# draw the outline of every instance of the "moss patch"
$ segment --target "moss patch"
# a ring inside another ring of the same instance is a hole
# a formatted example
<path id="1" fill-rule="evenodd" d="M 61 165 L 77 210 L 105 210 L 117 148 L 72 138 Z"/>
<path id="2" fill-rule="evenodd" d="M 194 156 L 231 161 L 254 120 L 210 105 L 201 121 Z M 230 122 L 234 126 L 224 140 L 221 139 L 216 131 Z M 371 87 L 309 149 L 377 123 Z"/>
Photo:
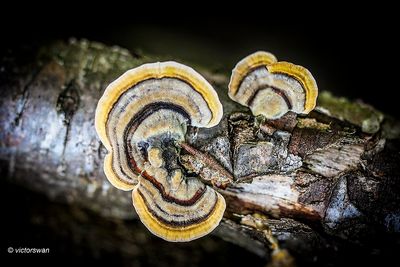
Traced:
<path id="1" fill-rule="evenodd" d="M 299 118 L 298 120 L 297 127 L 300 128 L 312 128 L 317 129 L 322 131 L 326 131 L 330 130 L 330 125 L 328 124 L 323 123 L 319 122 L 315 119 L 311 118 Z"/>
<path id="2" fill-rule="evenodd" d="M 337 118 L 341 120 L 347 121 L 360 127 L 363 132 L 371 134 L 378 132 L 380 128 L 381 123 L 384 118 L 383 114 L 372 107 L 364 103 L 358 102 L 352 102 L 347 99 L 343 97 L 335 97 L 329 92 L 324 91 L 319 95 L 317 103 L 317 109 L 321 112 L 326 113 L 331 116 Z"/>
<path id="3" fill-rule="evenodd" d="M 112 47 L 107 46 L 100 43 L 83 40 L 70 39 L 68 43 L 62 42 L 54 43 L 42 50 L 39 54 L 40 61 L 55 61 L 67 70 L 67 81 L 74 80 L 83 89 L 85 85 L 98 86 L 100 90 L 104 90 L 103 86 L 115 79 L 129 69 L 136 67 L 144 63 L 152 61 L 151 59 L 140 55 L 133 55 L 127 50 L 116 46 Z"/>

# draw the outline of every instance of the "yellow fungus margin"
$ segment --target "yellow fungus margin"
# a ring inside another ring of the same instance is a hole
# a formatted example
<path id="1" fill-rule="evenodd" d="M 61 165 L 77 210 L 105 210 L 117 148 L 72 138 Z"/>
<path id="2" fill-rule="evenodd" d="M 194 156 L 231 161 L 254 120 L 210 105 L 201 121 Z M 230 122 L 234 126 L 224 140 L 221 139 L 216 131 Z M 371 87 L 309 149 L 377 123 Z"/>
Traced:
<path id="1" fill-rule="evenodd" d="M 315 80 L 310 72 L 305 68 L 299 65 L 297 65 L 287 62 L 281 61 L 283 62 L 277 62 L 273 64 L 267 66 L 268 71 L 271 73 L 280 73 L 285 74 L 294 78 L 301 83 L 305 91 L 305 101 L 303 114 L 307 114 L 315 108 L 318 94 L 318 88 Z"/>
<path id="2" fill-rule="evenodd" d="M 167 241 L 174 242 L 186 242 L 202 237 L 206 235 L 215 229 L 219 224 L 223 216 L 226 206 L 224 198 L 217 192 L 216 192 L 218 199 L 214 208 L 212 212 L 205 221 L 185 227 L 174 227 L 164 224 L 158 220 L 150 213 L 141 196 L 137 191 L 138 186 L 133 190 L 132 195 L 133 205 L 143 224 L 147 227 L 150 232 L 159 237 Z"/>
<path id="3" fill-rule="evenodd" d="M 277 62 L 276 58 L 272 53 L 262 51 L 258 51 L 250 55 L 239 61 L 233 70 L 229 85 L 229 95 L 231 98 L 235 96 L 239 88 L 240 84 L 247 74 L 253 69 L 258 67 L 265 66 Z"/>

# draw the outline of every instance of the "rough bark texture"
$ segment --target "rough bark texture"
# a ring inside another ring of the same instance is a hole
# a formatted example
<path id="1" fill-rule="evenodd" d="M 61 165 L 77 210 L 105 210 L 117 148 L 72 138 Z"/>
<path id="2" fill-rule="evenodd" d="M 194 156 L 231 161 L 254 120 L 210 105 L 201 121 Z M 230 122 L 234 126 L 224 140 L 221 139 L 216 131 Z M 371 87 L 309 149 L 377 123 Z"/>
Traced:
<path id="1" fill-rule="evenodd" d="M 334 262 L 336 255 L 349 248 L 378 255 L 385 255 L 399 248 L 398 234 L 400 230 L 400 160 L 399 123 L 364 104 L 335 97 L 326 92 L 320 94 L 317 109 L 304 118 L 289 114 L 281 120 L 270 122 L 252 116 L 247 109 L 231 101 L 227 96 L 228 76 L 197 68 L 216 88 L 224 107 L 224 117 L 220 125 L 211 129 L 188 129 L 187 142 L 194 147 L 210 155 L 235 177 L 236 182 L 221 192 L 227 200 L 227 210 L 223 221 L 213 234 L 244 247 L 261 257 L 269 257 L 270 240 L 264 230 L 269 228 L 281 247 L 287 248 L 298 262 L 313 263 Z M 9 51 L 0 61 L 0 162 L 1 172 L 7 181 L 44 194 L 52 200 L 88 210 L 96 216 L 124 220 L 135 218 L 129 193 L 114 189 L 105 178 L 102 168 L 103 158 L 106 152 L 97 137 L 94 128 L 94 113 L 97 102 L 107 84 L 128 69 L 160 58 L 132 54 L 123 49 L 86 41 L 71 40 L 68 44 L 61 42 L 44 47 L 37 51 L 27 50 Z M 196 160 L 189 155 L 184 155 L 189 162 L 186 166 L 194 165 Z M 249 218 L 257 221 L 255 226 L 246 222 Z M 125 237 L 120 234 L 113 242 Z M 67 220 L 76 220 L 72 214 Z M 74 224 L 65 227 L 77 228 Z M 129 232 L 129 226 L 123 230 Z"/>

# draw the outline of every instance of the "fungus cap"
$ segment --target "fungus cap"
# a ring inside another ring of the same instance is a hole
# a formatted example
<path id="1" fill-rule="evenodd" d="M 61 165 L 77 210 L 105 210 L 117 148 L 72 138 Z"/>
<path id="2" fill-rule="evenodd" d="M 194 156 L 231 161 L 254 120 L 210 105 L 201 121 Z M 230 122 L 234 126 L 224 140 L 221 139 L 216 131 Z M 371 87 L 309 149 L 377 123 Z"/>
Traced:
<path id="1" fill-rule="evenodd" d="M 241 60 L 235 67 L 232 72 L 228 93 L 231 99 L 251 109 L 254 115 L 262 115 L 269 119 L 277 119 L 281 117 L 289 111 L 292 111 L 298 114 L 307 114 L 315 108 L 318 91 L 317 85 L 311 73 L 304 67 L 287 62 L 277 62 L 276 58 L 271 54 L 266 52 L 256 52 Z"/>
<path id="2" fill-rule="evenodd" d="M 123 190 L 133 190 L 132 195 L 133 204 L 141 220 L 153 234 L 170 241 L 188 241 L 202 236 L 213 230 L 222 218 L 225 207 L 225 201 L 221 195 L 194 177 L 185 177 L 179 164 L 179 150 L 176 146 L 176 142 L 184 141 L 187 125 L 199 127 L 212 127 L 218 124 L 222 117 L 222 106 L 214 89 L 201 75 L 187 66 L 174 62 L 144 64 L 144 65 L 128 71 L 107 87 L 97 106 L 95 122 L 95 126 L 100 139 L 109 152 L 104 159 L 104 171 L 109 181 L 116 187 Z"/>

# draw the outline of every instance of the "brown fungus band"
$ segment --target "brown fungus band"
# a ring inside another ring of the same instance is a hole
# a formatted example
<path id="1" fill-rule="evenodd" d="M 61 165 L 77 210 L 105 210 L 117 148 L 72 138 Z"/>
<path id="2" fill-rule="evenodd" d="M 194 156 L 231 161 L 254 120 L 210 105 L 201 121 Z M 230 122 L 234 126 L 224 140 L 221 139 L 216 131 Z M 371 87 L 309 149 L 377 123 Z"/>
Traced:
<path id="1" fill-rule="evenodd" d="M 289 111 L 299 114 L 307 114 L 315 108 L 318 91 L 317 85 L 311 73 L 304 67 L 287 62 L 278 62 L 274 55 L 267 52 L 257 52 L 248 56 L 240 61 L 233 70 L 229 86 L 229 95 L 231 99 L 245 106 L 249 107 L 255 116 L 262 115 L 268 119 L 277 119 L 281 117 Z"/>
<path id="2" fill-rule="evenodd" d="M 133 204 L 141 220 L 152 233 L 168 241 L 189 241 L 208 234 L 219 224 L 225 209 L 225 201 L 221 195 L 195 177 L 185 176 L 178 162 L 180 150 L 176 143 L 184 141 L 187 125 L 199 127 L 212 127 L 218 124 L 222 116 L 222 106 L 214 89 L 203 77 L 192 69 L 176 62 L 163 62 L 143 65 L 128 71 L 107 87 L 97 106 L 95 124 L 98 135 L 109 153 L 105 156 L 104 171 L 109 181 L 116 187 L 123 190 L 133 190 L 132 194 Z"/>

